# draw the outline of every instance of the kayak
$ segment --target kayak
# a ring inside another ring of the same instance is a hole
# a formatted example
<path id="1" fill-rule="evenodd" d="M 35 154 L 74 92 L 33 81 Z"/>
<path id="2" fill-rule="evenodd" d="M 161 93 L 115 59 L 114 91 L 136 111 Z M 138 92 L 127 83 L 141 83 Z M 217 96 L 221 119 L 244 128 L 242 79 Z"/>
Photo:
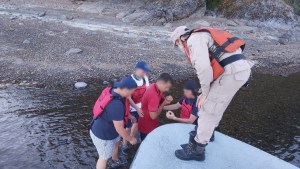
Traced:
<path id="1" fill-rule="evenodd" d="M 194 128 L 195 125 L 174 123 L 161 126 L 151 132 L 141 144 L 135 157 L 131 165 L 130 169 L 299 169 L 299 168 L 259 149 L 233 138 L 219 132 L 215 132 L 215 141 L 208 144 L 206 148 L 206 158 L 204 162 L 194 161 L 182 161 L 176 158 L 174 153 L 176 149 L 181 149 L 180 145 L 183 144 L 188 143 L 189 135 L 188 133 Z"/>

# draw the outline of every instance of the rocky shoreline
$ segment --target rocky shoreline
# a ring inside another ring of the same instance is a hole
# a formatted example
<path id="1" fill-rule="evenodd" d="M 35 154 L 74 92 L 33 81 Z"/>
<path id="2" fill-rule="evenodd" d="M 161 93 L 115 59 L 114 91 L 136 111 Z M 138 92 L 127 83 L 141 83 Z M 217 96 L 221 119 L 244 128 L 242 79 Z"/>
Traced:
<path id="1" fill-rule="evenodd" d="M 19 1 L 4 1 L 0 7 L 0 68 L 1 72 L 0 79 L 0 89 L 13 85 L 37 86 L 55 88 L 59 87 L 66 88 L 73 88 L 73 84 L 78 81 L 84 81 L 88 83 L 108 81 L 112 81 L 126 74 L 130 74 L 137 60 L 146 60 L 153 68 L 152 79 L 163 72 L 169 72 L 178 80 L 196 76 L 194 71 L 182 54 L 173 48 L 169 38 L 170 33 L 176 26 L 187 25 L 191 27 L 204 26 L 218 27 L 229 31 L 237 36 L 245 39 L 247 43 L 245 54 L 248 58 L 257 62 L 253 72 L 287 76 L 292 73 L 299 72 L 300 56 L 299 48 L 300 40 L 299 26 L 277 23 L 251 22 L 241 19 L 227 19 L 222 17 L 208 16 L 199 17 L 196 13 L 187 18 L 158 26 L 135 26 L 134 22 L 120 22 L 120 15 L 105 15 L 97 9 L 105 6 L 95 2 L 88 2 L 72 3 L 67 0 L 58 5 L 52 1 L 45 3 L 40 3 L 36 0 L 30 0 L 26 4 L 16 3 Z M 120 7 L 119 3 L 114 7 Z"/>

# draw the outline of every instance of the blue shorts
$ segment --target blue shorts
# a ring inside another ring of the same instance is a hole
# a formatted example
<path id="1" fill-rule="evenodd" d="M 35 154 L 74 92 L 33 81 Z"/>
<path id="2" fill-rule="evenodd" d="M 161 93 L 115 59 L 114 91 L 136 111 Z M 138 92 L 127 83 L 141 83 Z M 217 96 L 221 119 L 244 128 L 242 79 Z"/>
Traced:
<path id="1" fill-rule="evenodd" d="M 134 111 L 129 113 L 136 118 L 136 119 L 138 123 L 139 117 L 139 116 L 137 112 L 138 111 Z M 126 128 L 131 128 L 132 126 L 132 122 L 129 118 L 128 123 L 126 126 Z"/>

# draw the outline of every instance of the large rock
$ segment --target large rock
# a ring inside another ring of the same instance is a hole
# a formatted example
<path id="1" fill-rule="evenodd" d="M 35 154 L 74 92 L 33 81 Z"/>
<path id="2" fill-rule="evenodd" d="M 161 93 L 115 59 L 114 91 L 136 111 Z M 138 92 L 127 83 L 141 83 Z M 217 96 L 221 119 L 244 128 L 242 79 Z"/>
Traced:
<path id="1" fill-rule="evenodd" d="M 137 10 L 136 12 L 127 16 L 127 18 L 132 18 L 131 15 L 136 16 L 136 14 L 134 13 L 138 13 L 139 17 L 139 18 L 134 19 L 135 23 L 142 24 L 161 25 L 166 22 L 170 22 L 176 20 L 182 19 L 187 17 L 191 15 L 201 8 L 206 8 L 206 5 L 205 0 L 157 0 L 151 1 L 143 0 L 145 1 L 145 5 L 144 6 L 141 10 Z M 141 15 L 141 11 L 144 11 L 142 17 Z"/>
<path id="2" fill-rule="evenodd" d="M 139 148 L 139 149 L 131 166 L 131 169 L 298 169 L 295 166 L 252 146 L 218 132 L 215 133 L 215 141 L 209 144 L 206 149 L 206 159 L 204 162 L 192 161 L 181 161 L 175 157 L 174 152 L 176 149 L 180 149 L 180 144 L 187 143 L 189 135 L 187 134 L 195 127 L 192 125 L 174 123 L 162 126 L 158 128 L 148 135 Z"/>
<path id="3" fill-rule="evenodd" d="M 293 8 L 285 3 L 284 1 L 280 0 L 224 0 L 220 2 L 218 9 L 218 10 L 227 17 L 241 18 L 254 20 L 267 21 L 273 21 L 292 22 L 296 20 L 295 14 Z"/>

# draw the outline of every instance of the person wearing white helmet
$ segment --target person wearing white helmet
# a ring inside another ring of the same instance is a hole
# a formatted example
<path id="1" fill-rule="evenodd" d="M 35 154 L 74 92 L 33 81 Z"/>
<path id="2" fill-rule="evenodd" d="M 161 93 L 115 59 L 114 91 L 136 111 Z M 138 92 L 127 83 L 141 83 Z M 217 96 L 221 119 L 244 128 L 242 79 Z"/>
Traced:
<path id="1" fill-rule="evenodd" d="M 176 157 L 182 160 L 192 160 L 203 161 L 205 158 L 205 147 L 209 142 L 214 130 L 218 125 L 227 107 L 236 93 L 248 80 L 251 73 L 251 68 L 253 65 L 248 61 L 246 59 L 242 53 L 246 43 L 242 40 L 225 31 L 214 28 L 210 28 L 206 27 L 194 29 L 190 29 L 185 26 L 180 26 L 175 29 L 171 36 L 174 47 L 176 47 L 186 55 L 191 64 L 196 70 L 197 75 L 201 85 L 202 93 L 198 98 L 197 105 L 199 110 L 198 115 L 198 126 L 195 133 L 198 134 L 190 134 L 189 144 L 181 145 L 182 149 L 175 151 Z"/>

